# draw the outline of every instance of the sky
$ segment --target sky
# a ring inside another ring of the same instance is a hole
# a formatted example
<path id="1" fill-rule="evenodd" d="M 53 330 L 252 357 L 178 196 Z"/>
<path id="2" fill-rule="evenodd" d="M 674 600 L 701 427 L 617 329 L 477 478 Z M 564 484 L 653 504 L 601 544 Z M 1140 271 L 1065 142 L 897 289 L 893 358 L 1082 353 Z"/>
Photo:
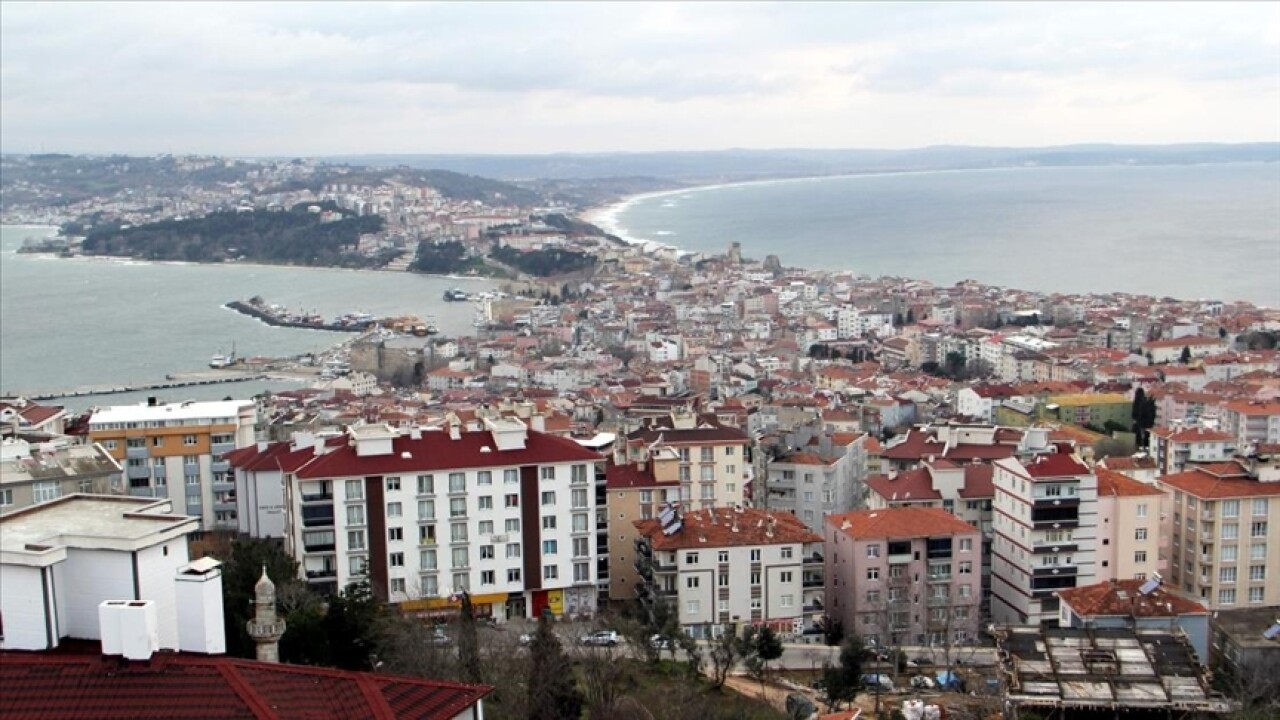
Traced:
<path id="1" fill-rule="evenodd" d="M 528 153 L 781 148 L 905 148 L 935 145 L 1040 146 L 1091 142 L 1142 143 L 1279 141 L 1280 137 L 1280 3 L 883 3 L 836 4 L 490 3 L 301 4 L 195 3 L 1 3 L 0 8 L 0 152 L 203 153 L 238 156 L 382 153 Z"/>

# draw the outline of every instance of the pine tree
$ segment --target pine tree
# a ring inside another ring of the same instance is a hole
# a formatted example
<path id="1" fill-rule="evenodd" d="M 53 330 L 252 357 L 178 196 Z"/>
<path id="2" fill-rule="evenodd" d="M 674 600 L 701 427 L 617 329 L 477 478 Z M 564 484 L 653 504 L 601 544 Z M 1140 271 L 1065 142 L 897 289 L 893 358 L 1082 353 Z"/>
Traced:
<path id="1" fill-rule="evenodd" d="M 469 593 L 463 592 L 462 596 L 458 645 L 459 659 L 464 677 L 467 682 L 479 684 L 484 682 L 481 663 L 479 658 L 477 632 L 475 617 Z"/>
<path id="2" fill-rule="evenodd" d="M 575 719 L 581 716 L 583 698 L 575 683 L 571 665 L 551 627 L 548 613 L 544 613 L 539 619 L 537 630 L 530 648 L 531 658 L 528 688 L 528 716 L 530 720 L 562 720 Z"/>

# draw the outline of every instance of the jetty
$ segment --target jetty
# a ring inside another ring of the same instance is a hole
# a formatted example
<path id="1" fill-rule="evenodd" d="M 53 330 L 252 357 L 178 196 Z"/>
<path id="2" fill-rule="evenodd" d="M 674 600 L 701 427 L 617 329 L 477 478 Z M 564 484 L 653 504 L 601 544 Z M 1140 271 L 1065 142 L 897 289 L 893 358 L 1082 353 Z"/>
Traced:
<path id="1" fill-rule="evenodd" d="M 255 373 L 251 374 L 236 373 L 232 375 L 225 374 L 211 375 L 194 375 L 189 377 L 173 378 L 158 382 L 122 385 L 99 385 L 81 386 L 53 392 L 21 394 L 22 397 L 37 401 L 88 396 L 125 393 L 233 383 L 270 379 L 267 374 Z"/>

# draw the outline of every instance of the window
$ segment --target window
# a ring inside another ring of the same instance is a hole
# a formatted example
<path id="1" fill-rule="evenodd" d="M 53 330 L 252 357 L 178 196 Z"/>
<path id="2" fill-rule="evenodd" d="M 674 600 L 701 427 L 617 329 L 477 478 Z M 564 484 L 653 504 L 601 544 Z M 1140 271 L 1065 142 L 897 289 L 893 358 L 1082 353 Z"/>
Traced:
<path id="1" fill-rule="evenodd" d="M 197 445 L 197 437 L 194 435 L 184 435 L 184 446 L 193 446 Z"/>
<path id="2" fill-rule="evenodd" d="M 185 484 L 189 486 L 197 486 L 201 483 L 198 475 L 185 475 Z"/>
<path id="3" fill-rule="evenodd" d="M 39 482 L 32 485 L 33 503 L 41 503 L 53 500 L 61 496 L 61 488 L 60 483 L 52 480 L 47 482 Z"/>
<path id="4" fill-rule="evenodd" d="M 1268 500 L 1265 498 L 1261 498 L 1252 500 L 1252 516 L 1266 516 L 1268 512 Z"/>
<path id="5" fill-rule="evenodd" d="M 478 527 L 478 531 L 480 535 L 492 535 L 494 531 L 494 526 L 493 521 L 489 520 L 480 521 Z"/>
<path id="6" fill-rule="evenodd" d="M 518 470 L 513 468 L 504 469 L 504 484 L 518 484 L 519 480 Z"/>
<path id="7" fill-rule="evenodd" d="M 466 491 L 466 478 L 465 473 L 449 473 L 449 493 L 462 493 Z"/>
<path id="8" fill-rule="evenodd" d="M 1146 541 L 1148 533 L 1146 528 L 1137 528 L 1135 531 L 1135 540 L 1140 541 Z"/>
<path id="9" fill-rule="evenodd" d="M 880 546 L 877 544 L 870 544 L 866 546 L 866 554 L 868 558 L 876 558 L 880 557 Z"/>
<path id="10" fill-rule="evenodd" d="M 466 542 L 468 539 L 467 524 L 464 522 L 456 522 L 450 524 L 451 530 L 451 542 Z"/>
<path id="11" fill-rule="evenodd" d="M 1222 512 L 1222 516 L 1225 518 L 1234 518 L 1239 516 L 1240 505 L 1239 500 L 1225 500 L 1221 502 Z"/>
<path id="12" fill-rule="evenodd" d="M 715 481 L 714 473 L 715 469 L 714 466 L 702 466 L 700 469 L 700 481 L 704 483 L 709 483 Z"/>
<path id="13" fill-rule="evenodd" d="M 1141 503 L 1136 506 L 1136 511 L 1137 517 L 1142 518 L 1146 518 L 1148 515 L 1148 505 L 1145 503 Z"/>
<path id="14" fill-rule="evenodd" d="M 1238 525 L 1235 523 L 1230 523 L 1228 524 L 1223 524 L 1221 535 L 1222 539 L 1238 539 Z"/>
<path id="15" fill-rule="evenodd" d="M 1263 560 L 1266 556 L 1266 545 L 1262 543 L 1256 543 L 1251 545 L 1250 554 L 1250 560 Z"/>
<path id="16" fill-rule="evenodd" d="M 645 504 L 652 503 L 653 499 L 651 490 L 641 490 L 640 493 L 640 502 Z"/>
<path id="17" fill-rule="evenodd" d="M 145 447 L 145 438 L 130 438 L 126 440 L 126 447 L 131 448 L 141 448 Z"/>
<path id="18" fill-rule="evenodd" d="M 388 528 L 388 540 L 394 542 L 403 540 L 403 529 L 399 527 Z"/>
<path id="19" fill-rule="evenodd" d="M 491 570 L 485 570 L 480 573 L 480 585 L 495 585 L 495 573 Z"/>
<path id="20" fill-rule="evenodd" d="M 750 562 L 756 563 L 760 562 L 761 558 L 761 550 L 757 548 L 750 550 Z"/>
<path id="21" fill-rule="evenodd" d="M 401 552 L 394 552 L 389 554 L 389 563 L 391 567 L 404 567 L 404 554 Z"/>
<path id="22" fill-rule="evenodd" d="M 420 551 L 420 570 L 437 570 L 437 555 L 435 549 Z"/>
<path id="23" fill-rule="evenodd" d="M 520 520 L 517 518 L 510 518 L 505 520 L 504 527 L 504 531 L 508 533 L 516 533 L 520 532 Z"/>
<path id="24" fill-rule="evenodd" d="M 878 581 L 879 577 L 879 568 L 868 568 L 866 572 L 866 577 L 868 581 Z"/>
<path id="25" fill-rule="evenodd" d="M 362 480 L 345 480 L 344 490 L 345 492 L 345 498 L 348 500 L 362 500 L 364 496 L 363 492 L 364 488 Z"/>
<path id="26" fill-rule="evenodd" d="M 794 607 L 794 596 L 790 594 L 785 594 L 780 597 L 780 607 L 785 608 L 789 608 Z"/>
<path id="27" fill-rule="evenodd" d="M 691 589 L 697 589 L 700 585 L 700 578 L 696 576 L 690 576 L 686 578 L 686 588 Z"/>
<path id="28" fill-rule="evenodd" d="M 690 565 L 697 565 L 699 561 L 699 554 L 696 552 L 688 552 L 685 557 L 685 564 Z"/>
<path id="29" fill-rule="evenodd" d="M 719 587 L 729 587 L 729 573 L 718 573 L 718 581 L 717 583 Z"/>
<path id="30" fill-rule="evenodd" d="M 727 564 L 729 561 L 729 551 L 718 551 L 718 563 L 723 564 Z"/>
<path id="31" fill-rule="evenodd" d="M 348 549 L 352 551 L 361 550 L 365 549 L 365 533 L 361 530 L 354 531 L 348 531 L 347 537 L 348 545 Z"/>
<path id="32" fill-rule="evenodd" d="M 1265 581 L 1265 565 L 1250 565 L 1250 581 Z"/>
<path id="33" fill-rule="evenodd" d="M 972 593 L 972 586 L 967 584 L 959 585 L 959 597 L 964 598 L 971 597 Z"/>
<path id="34" fill-rule="evenodd" d="M 454 547 L 451 552 L 451 557 L 452 565 L 455 569 L 460 568 L 464 568 L 469 566 L 469 552 L 467 547 Z"/>
<path id="35" fill-rule="evenodd" d="M 700 600 L 689 600 L 686 605 L 686 610 L 688 614 L 696 614 L 700 613 Z"/>
<path id="36" fill-rule="evenodd" d="M 387 477 L 385 481 L 387 491 L 399 491 L 401 488 L 401 479 L 398 477 Z"/>
<path id="37" fill-rule="evenodd" d="M 434 500 L 418 500 L 418 514 L 420 519 L 433 519 L 435 515 L 435 509 Z"/>
<path id="38" fill-rule="evenodd" d="M 793 555 L 793 547 L 782 547 L 780 555 L 781 559 L 792 559 Z"/>
<path id="39" fill-rule="evenodd" d="M 555 479 L 555 468 L 550 466 L 544 466 L 540 468 L 540 479 L 544 481 Z"/>
<path id="40" fill-rule="evenodd" d="M 507 583 L 517 583 L 521 582 L 521 569 L 517 568 L 507 569 Z"/>
<path id="41" fill-rule="evenodd" d="M 365 524 L 365 509 L 363 505 L 351 505 L 346 508 L 348 525 L 356 526 Z"/>
<path id="42" fill-rule="evenodd" d="M 736 473 L 736 465 L 725 465 L 726 474 L 731 476 Z"/>
<path id="43" fill-rule="evenodd" d="M 1237 546 L 1233 545 L 1223 545 L 1221 552 L 1221 560 L 1224 562 L 1235 562 L 1237 559 Z"/>
<path id="44" fill-rule="evenodd" d="M 433 575 L 422 576 L 421 583 L 421 588 L 423 596 L 428 597 L 434 597 L 438 596 L 439 590 L 437 577 Z"/>
<path id="45" fill-rule="evenodd" d="M 557 520 L 556 516 L 542 516 L 542 529 L 547 530 L 554 530 L 557 526 Z"/>
<path id="46" fill-rule="evenodd" d="M 519 558 L 522 556 L 522 546 L 518 543 L 510 543 L 506 545 L 506 557 L 510 559 Z"/>
<path id="47" fill-rule="evenodd" d="M 1219 591 L 1219 604 L 1225 605 L 1234 604 L 1236 600 L 1236 589 L 1223 589 Z"/>
<path id="48" fill-rule="evenodd" d="M 504 506 L 507 508 L 515 508 L 519 506 L 519 498 L 518 494 L 508 494 L 504 496 Z"/>
<path id="49" fill-rule="evenodd" d="M 464 517 L 467 515 L 466 500 L 465 498 L 450 498 L 450 517 Z"/>
<path id="50" fill-rule="evenodd" d="M 487 470 L 477 472 L 477 484 L 484 486 L 492 485 L 492 472 Z"/>
<path id="51" fill-rule="evenodd" d="M 1147 560 L 1147 551 L 1135 551 L 1134 556 L 1134 563 L 1145 563 Z"/>
<path id="52" fill-rule="evenodd" d="M 544 580 L 558 579 L 558 567 L 554 565 L 545 565 L 543 568 L 543 576 Z"/>
<path id="53" fill-rule="evenodd" d="M 1221 567 L 1219 570 L 1219 581 L 1222 583 L 1235 583 L 1237 579 L 1237 569 L 1234 567 Z"/>
<path id="54" fill-rule="evenodd" d="M 399 502 L 391 502 L 387 504 L 387 509 L 386 514 L 388 518 L 395 518 L 402 517 L 402 504 Z"/>
<path id="55" fill-rule="evenodd" d="M 555 491 L 546 491 L 541 493 L 541 506 L 552 506 L 556 503 L 555 496 Z"/>
<path id="56" fill-rule="evenodd" d="M 1254 587 L 1249 589 L 1249 603 L 1262 603 L 1264 600 L 1264 588 L 1260 587 Z"/>
<path id="57" fill-rule="evenodd" d="M 0 507 L 9 506 L 14 505 L 12 489 L 0 490 Z"/>
<path id="58" fill-rule="evenodd" d="M 429 495 L 434 494 L 434 480 L 432 475 L 419 475 L 417 478 L 417 493 L 420 495 Z"/>
<path id="59" fill-rule="evenodd" d="M 481 496 L 478 500 L 478 506 L 481 511 L 493 510 L 493 496 Z"/>
<path id="60" fill-rule="evenodd" d="M 464 573 L 454 573 L 452 577 L 454 589 L 457 591 L 465 591 L 470 589 L 469 577 L 468 573 L 462 572 Z"/>
<path id="61" fill-rule="evenodd" d="M 587 465 L 575 465 L 571 467 L 571 484 L 584 484 L 588 482 Z"/>
<path id="62" fill-rule="evenodd" d="M 588 507 L 587 499 L 588 497 L 586 489 L 574 489 L 571 494 L 571 507 L 575 509 L 584 509 Z"/>
<path id="63" fill-rule="evenodd" d="M 353 576 L 360 576 L 365 575 L 367 563 L 367 558 L 360 556 L 349 558 L 349 574 Z"/>
<path id="64" fill-rule="evenodd" d="M 700 499 L 705 500 L 714 500 L 714 486 L 709 484 L 705 484 L 700 487 Z"/>
<path id="65" fill-rule="evenodd" d="M 390 591 L 396 593 L 404 593 L 406 589 L 406 584 L 404 578 L 391 578 L 389 585 Z"/>
<path id="66" fill-rule="evenodd" d="M 554 540 L 544 540 L 542 544 L 542 554 L 545 556 L 554 555 L 558 554 L 558 541 Z"/>
<path id="67" fill-rule="evenodd" d="M 575 513 L 572 517 L 572 531 L 576 533 L 587 532 L 588 530 L 588 515 L 585 513 Z"/>
<path id="68" fill-rule="evenodd" d="M 959 574 L 972 574 L 972 561 L 961 561 L 959 564 Z"/>
<path id="69" fill-rule="evenodd" d="M 589 543 L 587 538 L 574 538 L 572 541 L 572 553 L 574 558 L 587 557 L 589 553 Z"/>
<path id="70" fill-rule="evenodd" d="M 1265 522 L 1255 522 L 1251 523 L 1251 538 L 1264 538 L 1267 534 L 1267 523 Z"/>
<path id="71" fill-rule="evenodd" d="M 964 552 L 968 552 L 972 551 L 972 538 L 962 538 L 959 543 L 959 551 Z"/>
<path id="72" fill-rule="evenodd" d="M 490 560 L 495 558 L 495 549 L 493 545 L 482 545 L 480 548 L 480 554 L 479 556 L 481 560 Z"/>
<path id="73" fill-rule="evenodd" d="M 183 457 L 184 463 L 184 467 L 189 468 L 198 467 L 199 463 L 199 456 L 193 455 L 188 455 Z"/>
<path id="74" fill-rule="evenodd" d="M 104 448 L 108 450 L 113 450 L 117 449 L 118 445 L 117 440 L 107 440 L 103 442 Z"/>
<path id="75" fill-rule="evenodd" d="M 866 592 L 866 599 L 867 603 L 879 603 L 881 594 L 879 590 L 870 590 Z"/>

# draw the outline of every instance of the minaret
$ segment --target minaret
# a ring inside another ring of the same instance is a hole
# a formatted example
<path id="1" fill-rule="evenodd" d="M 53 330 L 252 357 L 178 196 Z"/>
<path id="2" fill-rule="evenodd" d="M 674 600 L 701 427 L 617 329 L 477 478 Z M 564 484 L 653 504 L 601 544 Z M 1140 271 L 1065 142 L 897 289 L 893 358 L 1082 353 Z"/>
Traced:
<path id="1" fill-rule="evenodd" d="M 285 632 L 286 622 L 278 617 L 275 604 L 275 585 L 269 578 L 264 564 L 262 575 L 255 587 L 255 617 L 247 622 L 246 627 L 249 635 L 255 640 L 257 659 L 264 662 L 279 663 L 278 641 Z"/>

